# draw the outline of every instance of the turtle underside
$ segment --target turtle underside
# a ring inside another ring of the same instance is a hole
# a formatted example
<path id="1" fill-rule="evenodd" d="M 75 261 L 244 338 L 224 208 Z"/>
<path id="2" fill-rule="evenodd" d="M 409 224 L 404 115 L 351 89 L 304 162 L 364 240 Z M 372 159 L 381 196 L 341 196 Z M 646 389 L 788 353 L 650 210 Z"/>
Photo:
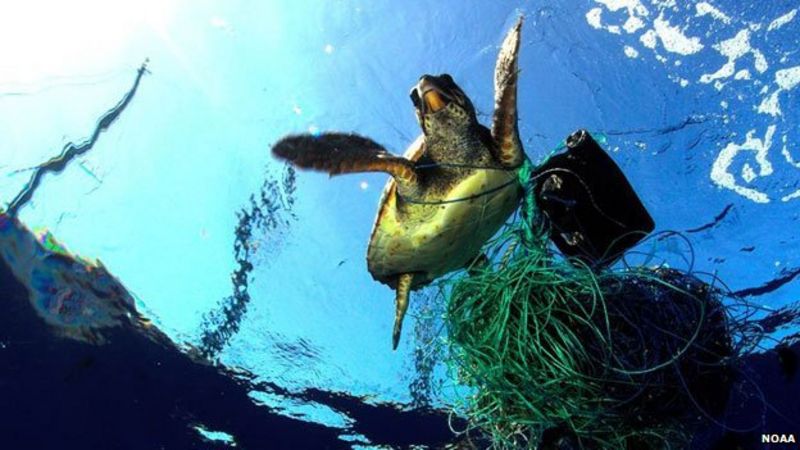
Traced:
<path id="1" fill-rule="evenodd" d="M 448 181 L 449 186 L 441 188 L 437 182 L 429 186 L 416 198 L 399 195 L 397 182 L 393 178 L 387 182 L 380 202 L 367 253 L 368 270 L 376 280 L 394 287 L 398 274 L 415 273 L 412 288 L 420 287 L 445 274 L 465 267 L 480 254 L 481 247 L 495 234 L 517 207 L 521 192 L 515 171 L 503 170 L 499 168 L 470 169 L 458 179 Z M 413 144 L 406 157 L 416 162 L 423 156 L 423 152 Z"/>

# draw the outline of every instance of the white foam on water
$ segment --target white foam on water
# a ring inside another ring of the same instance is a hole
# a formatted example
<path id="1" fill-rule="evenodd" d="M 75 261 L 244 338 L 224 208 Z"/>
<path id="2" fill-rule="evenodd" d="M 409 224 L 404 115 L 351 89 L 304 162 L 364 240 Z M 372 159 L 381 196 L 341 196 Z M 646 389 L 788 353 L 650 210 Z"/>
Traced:
<path id="1" fill-rule="evenodd" d="M 612 12 L 625 8 L 630 16 L 646 16 L 650 13 L 645 6 L 638 0 L 595 0 L 595 2 L 605 5 Z"/>
<path id="2" fill-rule="evenodd" d="M 626 21 L 623 28 L 626 32 L 630 34 L 635 32 L 642 28 L 646 27 L 645 26 L 644 22 L 638 17 L 631 15 Z"/>
<path id="3" fill-rule="evenodd" d="M 700 77 L 699 82 L 708 84 L 720 79 L 728 78 L 736 73 L 736 64 L 737 60 L 748 54 L 752 54 L 754 58 L 754 67 L 760 74 L 767 70 L 768 64 L 764 56 L 759 50 L 752 47 L 750 43 L 751 30 L 745 27 L 737 33 L 734 37 L 720 42 L 711 46 L 722 55 L 728 58 L 728 61 L 719 69 L 715 72 L 710 74 L 704 74 Z"/>
<path id="4" fill-rule="evenodd" d="M 689 83 L 689 81 L 676 75 L 671 74 L 667 74 L 668 78 L 675 83 L 680 85 L 682 87 L 686 87 Z"/>
<path id="5" fill-rule="evenodd" d="M 752 48 L 751 51 L 753 55 L 754 59 L 754 67 L 759 73 L 763 73 L 767 70 L 769 66 L 766 58 L 761 51 L 755 48 Z"/>
<path id="6" fill-rule="evenodd" d="M 795 161 L 788 149 L 787 142 L 787 135 L 784 134 L 782 141 L 783 141 L 782 154 L 785 158 L 788 163 L 796 168 L 800 169 L 800 161 Z"/>
<path id="7" fill-rule="evenodd" d="M 742 178 L 748 183 L 752 182 L 757 176 L 755 172 L 751 166 L 747 163 L 745 163 L 742 169 Z"/>
<path id="8" fill-rule="evenodd" d="M 647 9 L 637 0 L 595 0 L 599 3 L 604 5 L 612 12 L 625 8 L 628 14 L 628 17 L 622 26 L 618 25 L 603 25 L 602 18 L 602 8 L 598 7 L 593 8 L 587 12 L 586 17 L 587 23 L 595 29 L 604 29 L 613 34 L 622 34 L 622 30 L 629 34 L 634 33 L 645 26 L 645 24 L 641 17 L 646 17 L 649 13 Z"/>
<path id="9" fill-rule="evenodd" d="M 790 90 L 797 86 L 800 82 L 800 66 L 797 66 L 785 69 L 778 70 L 775 75 L 775 79 L 780 88 L 786 90 Z"/>
<path id="10" fill-rule="evenodd" d="M 659 37 L 665 49 L 670 52 L 684 55 L 688 55 L 696 53 L 703 49 L 704 45 L 700 42 L 700 38 L 696 37 L 687 37 L 678 26 L 673 26 L 664 18 L 662 13 L 653 21 L 654 30 Z"/>
<path id="11" fill-rule="evenodd" d="M 772 144 L 772 139 L 776 129 L 776 125 L 770 125 L 767 129 L 764 139 L 754 137 L 756 130 L 749 130 L 743 144 L 729 143 L 719 154 L 713 164 L 710 176 L 711 180 L 720 187 L 732 190 L 738 194 L 757 203 L 768 203 L 770 200 L 767 194 L 754 188 L 744 186 L 738 183 L 734 175 L 729 170 L 735 158 L 742 152 L 755 152 L 755 160 L 759 169 L 757 173 L 749 164 L 745 163 L 742 176 L 748 184 L 757 178 L 773 174 L 773 168 L 767 157 Z M 749 166 L 751 174 L 746 172 Z"/>
<path id="12" fill-rule="evenodd" d="M 780 28 L 786 24 L 793 20 L 797 12 L 797 9 L 794 9 L 779 17 L 770 23 L 768 27 L 767 26 L 767 31 L 772 31 Z"/>
<path id="13" fill-rule="evenodd" d="M 794 192 L 783 197 L 781 199 L 782 202 L 787 202 L 794 199 L 799 198 L 800 198 L 800 189 L 799 189 Z"/>
<path id="14" fill-rule="evenodd" d="M 586 17 L 587 23 L 591 26 L 596 29 L 603 29 L 602 20 L 602 8 L 596 7 L 590 10 L 586 13 Z"/>
<path id="15" fill-rule="evenodd" d="M 675 0 L 651 0 L 651 2 L 661 10 L 669 8 L 676 9 L 677 4 Z"/>
<path id="16" fill-rule="evenodd" d="M 779 102 L 779 95 L 781 91 L 779 88 L 770 95 L 764 98 L 757 108 L 757 112 L 763 114 L 767 114 L 776 117 L 782 114 Z"/>
<path id="17" fill-rule="evenodd" d="M 696 16 L 701 17 L 707 15 L 711 15 L 714 19 L 719 20 L 726 24 L 732 23 L 730 17 L 709 3 L 705 2 L 701 2 L 696 4 Z"/>
<path id="18" fill-rule="evenodd" d="M 708 45 L 726 60 L 718 69 L 702 74 L 698 81 L 721 92 L 729 83 L 736 87 L 745 81 L 760 98 L 760 103 L 752 106 L 753 110 L 776 117 L 783 114 L 780 103 L 782 94 L 800 86 L 800 66 L 775 71 L 774 82 L 767 82 L 761 77 L 774 65 L 787 65 L 789 52 L 777 56 L 770 62 L 760 49 L 753 46 L 752 41 L 764 39 L 767 32 L 779 29 L 795 19 L 799 8 L 792 9 L 771 22 L 758 22 L 740 21 L 716 6 L 716 0 L 700 0 L 681 6 L 674 0 L 595 0 L 595 6 L 586 15 L 588 24 L 594 28 L 617 34 L 627 33 L 637 37 L 642 47 L 627 42 L 623 43 L 623 53 L 630 58 L 640 58 L 644 49 L 652 50 L 652 57 L 660 63 L 678 68 L 683 66 L 694 67 L 697 62 L 692 56 L 700 53 Z M 783 201 L 800 198 L 800 189 L 788 195 L 763 191 L 752 184 L 774 172 L 768 157 L 777 125 L 769 125 L 763 137 L 755 137 L 756 130 L 748 131 L 742 142 L 731 142 L 721 149 L 711 167 L 710 178 L 717 186 L 728 189 L 756 203 L 766 203 L 779 198 Z M 693 36 L 686 31 L 699 18 L 709 18 L 714 20 L 727 39 L 720 39 L 719 34 L 709 31 L 704 36 Z M 684 88 L 691 83 L 683 73 L 666 68 L 665 77 Z M 792 167 L 800 169 L 800 162 L 789 153 L 785 134 L 781 154 Z M 614 18 L 615 23 L 604 23 L 603 20 L 612 20 L 608 13 L 626 11 L 628 17 Z M 721 100 L 720 106 L 724 112 L 732 107 L 727 100 Z M 725 125 L 736 120 L 723 113 L 722 120 Z M 730 94 L 741 102 L 745 101 L 744 95 L 740 92 Z M 684 58 L 670 54 L 685 55 L 687 64 L 681 64 Z M 741 23 L 738 30 L 729 27 Z"/>
<path id="19" fill-rule="evenodd" d="M 655 30 L 648 30 L 640 36 L 640 40 L 644 46 L 651 49 L 655 49 L 657 42 L 657 36 Z"/>
<path id="20" fill-rule="evenodd" d="M 780 94 L 791 90 L 800 85 L 800 66 L 793 67 L 779 70 L 775 72 L 775 82 L 778 88 L 767 96 L 763 98 L 761 103 L 756 110 L 760 113 L 767 114 L 776 117 L 783 114 L 780 107 Z M 762 90 L 762 94 L 766 92 L 766 87 Z"/>

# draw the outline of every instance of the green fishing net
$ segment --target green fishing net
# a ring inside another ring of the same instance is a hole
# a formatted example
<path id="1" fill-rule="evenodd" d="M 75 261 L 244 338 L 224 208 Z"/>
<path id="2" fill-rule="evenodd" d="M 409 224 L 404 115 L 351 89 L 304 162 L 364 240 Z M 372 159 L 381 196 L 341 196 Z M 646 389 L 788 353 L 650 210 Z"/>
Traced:
<path id="1" fill-rule="evenodd" d="M 488 247 L 492 263 L 446 282 L 441 291 L 446 298 L 445 320 L 449 338 L 449 363 L 459 382 L 473 389 L 458 408 L 466 414 L 471 428 L 490 438 L 494 448 L 536 448 L 547 434 L 557 430 L 584 448 L 620 449 L 629 448 L 683 448 L 692 428 L 699 417 L 713 417 L 721 412 L 727 399 L 730 375 L 727 362 L 733 351 L 726 317 L 719 292 L 690 273 L 661 266 L 598 271 L 565 260 L 549 249 L 546 227 L 529 193 L 518 217 Z M 524 185 L 530 185 L 531 168 L 528 164 L 519 172 Z"/>

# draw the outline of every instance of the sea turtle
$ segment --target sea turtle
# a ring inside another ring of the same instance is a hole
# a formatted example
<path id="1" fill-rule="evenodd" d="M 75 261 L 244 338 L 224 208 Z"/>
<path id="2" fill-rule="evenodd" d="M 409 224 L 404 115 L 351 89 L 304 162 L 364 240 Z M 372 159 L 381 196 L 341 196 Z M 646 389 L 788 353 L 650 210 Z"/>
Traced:
<path id="1" fill-rule="evenodd" d="M 273 155 L 298 167 L 326 172 L 332 175 L 363 172 L 386 172 L 392 176 L 384 189 L 367 252 L 367 268 L 375 279 L 396 289 L 396 313 L 393 332 L 393 349 L 397 348 L 410 290 L 417 289 L 450 272 L 470 266 L 474 262 L 484 259 L 480 249 L 498 230 L 519 205 L 522 189 L 515 170 L 526 160 L 517 129 L 517 62 L 522 22 L 521 17 L 504 39 L 495 67 L 495 107 L 491 131 L 479 123 L 471 101 L 448 74 L 422 76 L 410 93 L 423 134 L 413 142 L 403 157 L 393 155 L 371 139 L 354 134 L 331 132 L 316 134 L 291 135 L 283 138 L 272 147 Z"/>

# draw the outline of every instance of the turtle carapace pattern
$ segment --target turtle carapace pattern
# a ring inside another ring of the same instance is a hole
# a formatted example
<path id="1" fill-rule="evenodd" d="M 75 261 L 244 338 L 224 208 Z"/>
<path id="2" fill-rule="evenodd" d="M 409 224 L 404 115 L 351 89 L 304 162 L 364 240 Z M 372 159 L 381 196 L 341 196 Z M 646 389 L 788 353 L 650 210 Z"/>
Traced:
<path id="1" fill-rule="evenodd" d="M 272 147 L 273 155 L 300 168 L 321 171 L 332 175 L 379 171 L 391 175 L 382 195 L 367 252 L 367 266 L 374 279 L 396 289 L 393 348 L 397 348 L 409 298 L 409 293 L 452 271 L 465 268 L 482 256 L 481 248 L 499 229 L 516 209 L 521 198 L 522 188 L 517 179 L 517 170 L 525 160 L 517 125 L 517 63 L 522 23 L 521 17 L 507 35 L 500 49 L 495 70 L 495 106 L 491 130 L 480 124 L 470 100 L 449 74 L 422 76 L 409 93 L 423 132 L 402 156 L 395 155 L 373 140 L 356 134 L 334 132 L 292 135 L 283 138 Z"/>

